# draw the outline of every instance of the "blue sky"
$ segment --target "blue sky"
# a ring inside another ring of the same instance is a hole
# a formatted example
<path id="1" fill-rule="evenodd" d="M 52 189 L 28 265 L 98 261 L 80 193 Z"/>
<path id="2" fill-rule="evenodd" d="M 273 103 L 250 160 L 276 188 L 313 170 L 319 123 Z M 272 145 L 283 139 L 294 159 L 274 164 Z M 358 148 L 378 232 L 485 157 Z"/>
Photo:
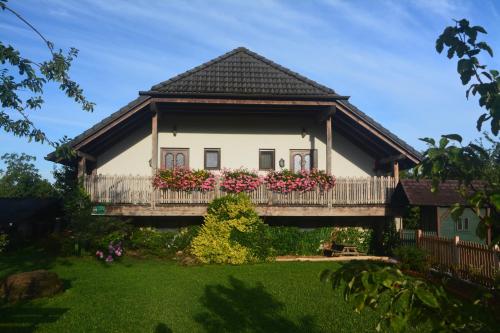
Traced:
<path id="1" fill-rule="evenodd" d="M 489 33 L 485 39 L 496 51 L 500 53 L 500 1 L 490 0 L 472 1 L 431 0 L 397 1 L 339 1 L 335 0 L 315 1 L 195 1 L 35 0 L 9 1 L 10 6 L 21 13 L 59 48 L 76 47 L 81 51 L 71 70 L 71 76 L 82 85 L 88 98 L 98 105 L 93 113 L 86 113 L 52 86 L 46 90 L 44 108 L 32 113 L 32 119 L 54 140 L 66 135 L 73 137 L 135 98 L 138 92 L 239 46 L 244 46 L 280 64 L 334 89 L 340 94 L 352 96 L 349 101 L 419 150 L 425 147 L 417 138 L 459 132 L 469 141 L 479 136 L 473 127 L 480 111 L 475 100 L 466 101 L 455 67 L 456 62 L 436 53 L 434 46 L 435 40 L 445 26 L 452 24 L 451 18 L 469 18 L 473 24 L 484 26 Z M 47 50 L 37 37 L 9 13 L 0 13 L 0 39 L 20 49 L 25 57 L 41 60 L 48 58 Z M 53 164 L 42 159 L 51 149 L 48 145 L 35 144 L 2 132 L 0 136 L 0 155 L 9 152 L 24 152 L 37 156 L 37 165 L 45 177 L 50 177 Z M 486 59 L 491 68 L 500 68 L 500 57 Z"/>

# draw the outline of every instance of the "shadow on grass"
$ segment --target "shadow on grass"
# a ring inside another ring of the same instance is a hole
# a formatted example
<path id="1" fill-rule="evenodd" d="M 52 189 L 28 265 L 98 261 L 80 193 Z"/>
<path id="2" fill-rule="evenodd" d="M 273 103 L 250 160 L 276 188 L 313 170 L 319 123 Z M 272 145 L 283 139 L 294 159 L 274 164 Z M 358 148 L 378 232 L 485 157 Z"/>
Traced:
<path id="1" fill-rule="evenodd" d="M 40 324 L 56 322 L 68 309 L 66 308 L 45 308 L 29 305 L 16 305 L 0 307 L 0 332 L 5 332 L 28 333 L 35 332 Z"/>
<path id="2" fill-rule="evenodd" d="M 0 280 L 11 274 L 36 270 L 41 269 L 51 269 L 55 264 L 62 265 L 71 266 L 72 264 L 69 260 L 59 257 L 47 254 L 44 250 L 39 248 L 30 247 L 21 250 L 4 254 L 0 256 Z"/>
<path id="3" fill-rule="evenodd" d="M 155 328 L 154 333 L 171 333 L 173 332 L 166 324 L 162 323 L 158 323 Z"/>
<path id="4" fill-rule="evenodd" d="M 258 284 L 254 287 L 247 285 L 242 281 L 233 277 L 229 277 L 230 286 L 218 285 L 211 285 L 206 287 L 204 295 L 200 298 L 201 304 L 205 305 L 206 311 L 196 315 L 194 319 L 203 326 L 207 332 L 283 332 L 291 333 L 306 332 L 319 332 L 313 319 L 309 316 L 301 317 L 298 324 L 285 317 L 282 313 L 284 309 L 284 304 L 278 301 L 270 294 L 265 290 L 262 284 Z"/>

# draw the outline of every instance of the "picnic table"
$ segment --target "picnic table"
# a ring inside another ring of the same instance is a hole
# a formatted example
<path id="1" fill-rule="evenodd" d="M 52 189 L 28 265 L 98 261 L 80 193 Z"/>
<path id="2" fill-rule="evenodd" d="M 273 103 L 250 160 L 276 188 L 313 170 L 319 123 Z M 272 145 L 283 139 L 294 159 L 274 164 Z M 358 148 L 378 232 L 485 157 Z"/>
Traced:
<path id="1" fill-rule="evenodd" d="M 347 244 L 335 244 L 332 249 L 332 256 L 357 256 L 361 255 L 360 251 L 359 253 L 356 246 L 355 245 Z"/>

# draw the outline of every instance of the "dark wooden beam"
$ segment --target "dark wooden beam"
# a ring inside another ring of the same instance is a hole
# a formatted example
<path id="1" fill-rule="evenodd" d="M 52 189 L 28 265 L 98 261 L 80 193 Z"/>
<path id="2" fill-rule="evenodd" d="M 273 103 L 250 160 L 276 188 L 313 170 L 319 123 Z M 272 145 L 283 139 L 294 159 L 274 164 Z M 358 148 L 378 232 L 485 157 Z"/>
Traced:
<path id="1" fill-rule="evenodd" d="M 358 124 L 366 129 L 372 133 L 380 139 L 388 144 L 396 150 L 400 152 L 415 163 L 417 164 L 420 162 L 418 158 L 412 155 L 407 153 L 407 151 L 403 148 L 399 144 L 395 142 L 386 135 L 383 134 L 378 130 L 361 118 L 340 102 L 339 101 L 336 105 L 343 113 L 349 117 Z"/>
<path id="2" fill-rule="evenodd" d="M 89 161 L 94 162 L 98 161 L 97 160 L 96 157 L 95 157 L 92 155 L 81 151 L 77 151 L 77 155 L 78 157 L 82 157 Z"/>
<path id="3" fill-rule="evenodd" d="M 396 184 L 399 182 L 399 163 L 397 160 L 393 162 L 393 177 L 395 178 Z"/>
<path id="4" fill-rule="evenodd" d="M 334 106 L 330 106 L 322 111 L 319 115 L 318 117 L 318 121 L 322 123 L 322 122 L 326 121 L 329 117 L 332 117 L 333 118 L 336 112 L 336 107 Z"/>
<path id="5" fill-rule="evenodd" d="M 84 157 L 80 157 L 78 161 L 77 172 L 78 179 L 81 179 L 84 175 L 85 177 L 86 171 L 86 158 Z"/>
<path id="6" fill-rule="evenodd" d="M 158 111 L 157 106 L 155 102 L 152 102 L 150 105 L 151 112 L 153 113 L 152 118 L 152 134 L 151 132 L 152 138 L 152 160 L 151 158 L 152 175 L 155 176 L 158 168 Z"/>
<path id="7" fill-rule="evenodd" d="M 74 149 L 78 149 L 92 141 L 118 124 L 129 118 L 135 114 L 150 103 L 150 99 L 147 99 L 130 110 L 121 116 L 111 122 L 102 128 L 86 138 L 74 146 Z"/>
<path id="8" fill-rule="evenodd" d="M 392 162 L 396 162 L 404 159 L 407 157 L 403 154 L 396 154 L 398 155 L 394 155 L 379 159 L 378 162 L 380 164 L 387 164 Z"/>
<path id="9" fill-rule="evenodd" d="M 281 105 L 324 106 L 334 106 L 337 104 L 332 101 L 318 101 L 296 100 L 280 100 L 246 99 L 226 99 L 204 98 L 179 98 L 157 97 L 153 97 L 152 100 L 159 103 L 184 103 L 207 104 L 223 104 L 246 105 Z"/>
<path id="10" fill-rule="evenodd" d="M 331 115 L 327 117 L 326 122 L 326 172 L 329 176 L 332 172 L 332 120 L 333 116 Z"/>
<path id="11" fill-rule="evenodd" d="M 389 207 L 384 205 L 354 205 L 352 206 L 318 207 L 305 207 L 275 206 L 271 207 L 263 206 L 257 206 L 255 209 L 260 216 L 316 217 L 323 216 L 331 217 L 336 216 L 342 216 L 347 217 L 352 216 L 357 217 L 361 216 L 372 217 L 392 216 L 393 213 Z M 116 216 L 203 216 L 207 210 L 207 206 L 203 205 L 158 205 L 154 208 L 146 205 L 107 205 L 105 215 Z"/>

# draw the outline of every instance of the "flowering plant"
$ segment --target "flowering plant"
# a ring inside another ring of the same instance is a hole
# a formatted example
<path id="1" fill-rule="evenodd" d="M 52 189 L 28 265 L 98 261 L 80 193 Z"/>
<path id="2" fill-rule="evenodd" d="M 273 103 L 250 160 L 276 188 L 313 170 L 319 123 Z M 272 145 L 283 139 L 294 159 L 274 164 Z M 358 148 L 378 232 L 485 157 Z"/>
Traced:
<path id="1" fill-rule="evenodd" d="M 256 172 L 250 171 L 246 169 L 241 169 L 231 170 L 225 169 L 222 173 L 222 178 L 220 186 L 221 190 L 228 193 L 232 193 L 251 192 L 257 189 L 262 182 L 261 178 L 257 174 Z"/>
<path id="2" fill-rule="evenodd" d="M 108 253 L 105 257 L 105 252 L 100 250 L 96 251 L 96 256 L 98 259 L 105 260 L 105 262 L 109 263 L 113 262 L 116 258 L 121 257 L 123 254 L 123 249 L 120 241 L 116 244 L 113 244 L 113 242 L 110 242 L 108 246 Z"/>
<path id="3" fill-rule="evenodd" d="M 289 193 L 293 191 L 304 192 L 313 190 L 318 187 L 322 190 L 327 190 L 333 187 L 335 183 L 335 178 L 324 171 L 317 170 L 307 171 L 303 171 L 296 173 L 285 169 L 281 171 L 270 171 L 265 179 L 268 189 L 274 192 L 281 193 Z"/>
<path id="4" fill-rule="evenodd" d="M 215 185 L 215 178 L 213 174 L 205 170 L 192 170 L 185 168 L 176 168 L 172 170 L 160 170 L 153 181 L 153 186 L 158 189 L 167 189 L 179 191 L 191 191 L 195 190 L 200 191 L 209 191 L 214 189 Z"/>

